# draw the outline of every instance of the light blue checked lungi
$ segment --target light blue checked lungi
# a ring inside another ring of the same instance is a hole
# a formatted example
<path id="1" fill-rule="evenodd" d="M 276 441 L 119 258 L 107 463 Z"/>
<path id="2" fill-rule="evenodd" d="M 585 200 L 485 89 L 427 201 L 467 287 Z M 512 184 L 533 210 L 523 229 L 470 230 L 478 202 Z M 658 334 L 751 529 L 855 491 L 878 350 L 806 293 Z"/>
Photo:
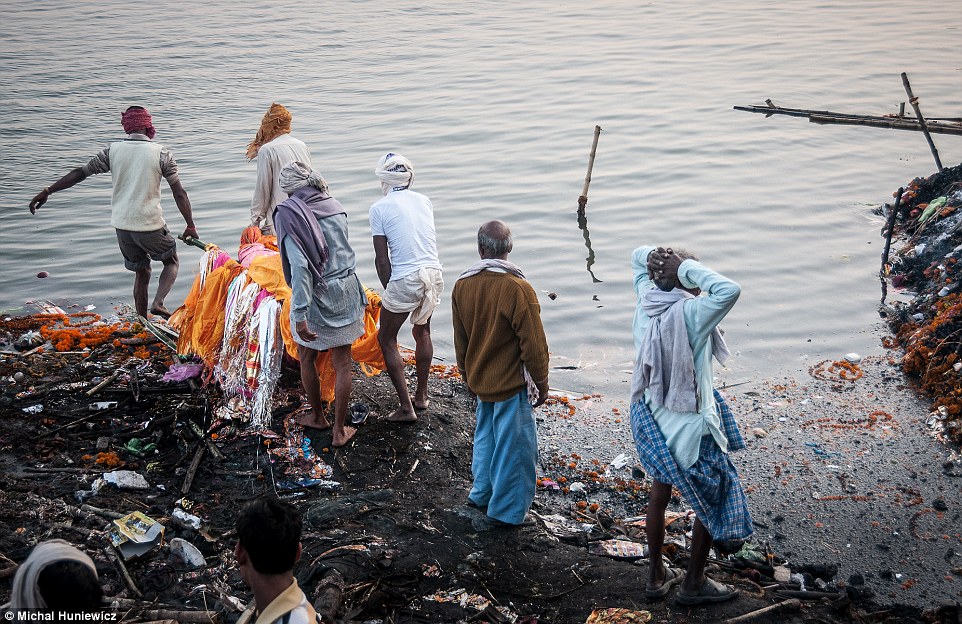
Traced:
<path id="1" fill-rule="evenodd" d="M 748 538 L 753 532 L 752 520 L 738 474 L 727 453 L 722 452 L 710 434 L 702 437 L 698 460 L 688 470 L 682 470 L 672 456 L 663 436 L 648 407 L 643 400 L 631 404 L 631 428 L 641 464 L 652 479 L 676 486 L 714 540 L 721 541 Z M 723 431 L 728 439 L 729 451 L 740 450 L 746 446 L 728 405 L 715 389 L 714 396 L 720 412 Z"/>

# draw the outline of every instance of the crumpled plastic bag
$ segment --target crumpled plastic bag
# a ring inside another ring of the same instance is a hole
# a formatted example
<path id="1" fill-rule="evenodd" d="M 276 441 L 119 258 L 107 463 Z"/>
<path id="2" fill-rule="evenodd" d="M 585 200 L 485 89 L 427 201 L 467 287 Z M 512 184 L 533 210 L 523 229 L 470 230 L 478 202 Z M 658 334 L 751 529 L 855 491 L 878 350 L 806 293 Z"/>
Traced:
<path id="1" fill-rule="evenodd" d="M 165 382 L 177 382 L 184 381 L 188 379 L 198 377 L 203 370 L 204 365 L 201 363 L 188 363 L 184 364 L 174 363 L 161 379 Z"/>

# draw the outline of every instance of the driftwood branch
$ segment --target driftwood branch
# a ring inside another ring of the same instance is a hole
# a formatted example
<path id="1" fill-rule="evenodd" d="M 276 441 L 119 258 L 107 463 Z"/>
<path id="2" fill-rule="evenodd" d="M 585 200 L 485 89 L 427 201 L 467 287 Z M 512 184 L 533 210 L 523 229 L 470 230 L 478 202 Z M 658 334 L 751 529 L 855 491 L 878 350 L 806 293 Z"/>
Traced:
<path id="1" fill-rule="evenodd" d="M 767 105 L 733 106 L 734 110 L 763 114 L 767 117 L 778 115 L 809 118 L 812 123 L 827 124 L 858 125 L 903 130 L 922 131 L 918 118 L 906 117 L 901 114 L 894 116 L 883 116 L 843 113 L 823 110 L 803 109 L 777 106 L 771 100 L 767 100 Z M 928 118 L 925 123 L 929 133 L 940 134 L 962 135 L 962 118 Z"/>

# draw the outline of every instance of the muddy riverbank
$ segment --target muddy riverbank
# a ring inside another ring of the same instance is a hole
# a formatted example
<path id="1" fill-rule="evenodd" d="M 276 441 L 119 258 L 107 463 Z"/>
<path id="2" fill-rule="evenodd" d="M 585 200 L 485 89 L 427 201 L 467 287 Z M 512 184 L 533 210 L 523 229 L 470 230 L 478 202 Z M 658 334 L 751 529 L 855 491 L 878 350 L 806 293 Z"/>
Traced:
<path id="1" fill-rule="evenodd" d="M 251 599 L 233 563 L 232 517 L 245 500 L 271 490 L 295 502 L 306 513 L 305 555 L 296 572 L 305 589 L 339 621 L 585 622 L 596 610 L 616 608 L 649 613 L 655 622 L 719 621 L 783 603 L 804 583 L 821 598 L 756 620 L 810 622 L 920 622 L 924 610 L 957 600 L 961 523 L 957 507 L 959 482 L 946 448 L 928 434 L 927 409 L 903 383 L 894 359 L 812 369 L 799 379 L 772 380 L 729 390 L 750 445 L 737 456 L 759 527 L 749 547 L 761 560 L 718 559 L 712 573 L 743 590 L 738 600 L 707 609 L 679 608 L 671 599 L 648 603 L 641 592 L 645 572 L 644 539 L 637 518 L 643 514 L 648 492 L 628 438 L 626 407 L 607 397 L 557 397 L 539 415 L 542 452 L 535 527 L 488 531 L 465 503 L 469 483 L 473 406 L 460 380 L 440 366 L 431 379 L 432 406 L 414 426 L 384 422 L 394 402 L 386 375 L 357 380 L 352 398 L 371 410 L 354 443 L 334 453 L 328 434 L 307 430 L 310 463 L 271 450 L 290 444 L 284 421 L 302 400 L 292 374 L 285 376 L 271 428 L 278 437 L 245 435 L 235 424 L 210 419 L 218 398 L 215 388 L 188 381 L 162 382 L 173 362 L 160 344 L 130 346 L 111 342 L 86 353 L 3 353 L 0 360 L 5 387 L 0 407 L 0 556 L 0 600 L 9 592 L 13 568 L 41 538 L 62 537 L 91 553 L 99 567 L 109 601 L 129 620 L 210 618 L 236 622 Z M 120 566 L 107 539 L 112 519 L 137 511 L 165 525 L 164 545 Z M 673 525 L 674 561 L 685 564 L 686 509 L 680 499 L 672 506 L 683 517 Z M 145 479 L 144 489 L 125 489 L 97 482 L 115 470 L 129 470 Z M 174 537 L 188 541 L 205 557 L 202 567 L 190 567 L 169 549 Z M 321 464 L 330 469 L 315 482 L 298 481 Z M 947 607 L 927 621 L 952 621 L 955 612 Z M 616 538 L 622 540 L 618 557 L 603 549 Z M 778 574 L 809 571 L 809 576 L 775 579 Z M 91 394 L 116 369 L 121 374 Z"/>

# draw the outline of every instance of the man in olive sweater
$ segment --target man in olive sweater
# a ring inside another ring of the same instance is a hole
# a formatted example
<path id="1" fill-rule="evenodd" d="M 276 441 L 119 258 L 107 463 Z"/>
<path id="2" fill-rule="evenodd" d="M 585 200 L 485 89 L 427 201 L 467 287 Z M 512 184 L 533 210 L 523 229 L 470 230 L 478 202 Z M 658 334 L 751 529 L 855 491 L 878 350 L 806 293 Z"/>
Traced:
<path id="1" fill-rule="evenodd" d="M 542 405 L 548 396 L 548 350 L 536 294 L 518 267 L 506 259 L 513 245 L 510 229 L 502 221 L 491 221 L 481 226 L 478 233 L 479 261 L 460 276 L 452 291 L 452 311 L 456 357 L 461 376 L 478 399 L 472 468 L 474 482 L 469 497 L 470 503 L 486 512 L 487 520 L 493 525 L 520 525 L 524 523 L 536 490 L 537 433 L 532 408 Z"/>

